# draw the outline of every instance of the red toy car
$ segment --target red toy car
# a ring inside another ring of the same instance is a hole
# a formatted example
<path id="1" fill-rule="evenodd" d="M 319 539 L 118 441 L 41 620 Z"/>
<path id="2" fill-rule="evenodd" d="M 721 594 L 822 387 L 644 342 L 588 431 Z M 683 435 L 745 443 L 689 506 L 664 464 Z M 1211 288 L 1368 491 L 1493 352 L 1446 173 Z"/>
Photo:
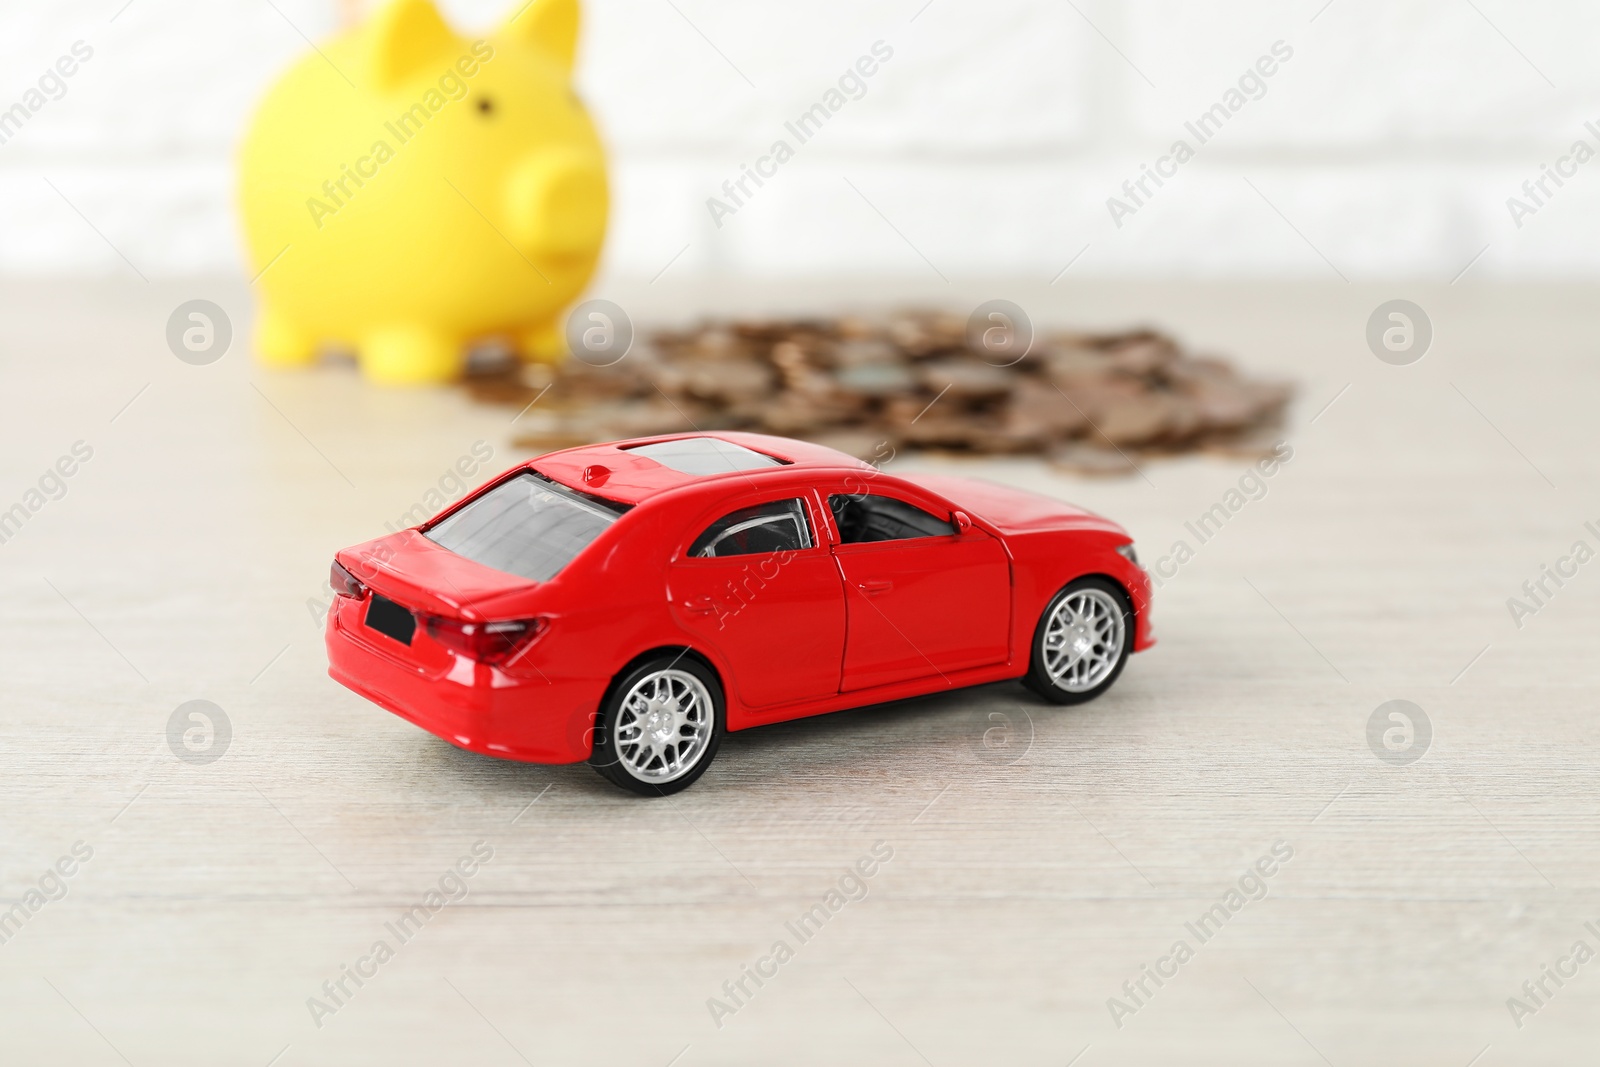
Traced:
<path id="1" fill-rule="evenodd" d="M 588 761 L 613 783 L 643 795 L 664 795 L 684 789 L 707 770 L 724 732 L 1014 677 L 1055 704 L 1086 702 L 1112 686 L 1130 653 L 1151 646 L 1150 583 L 1120 525 L 1058 501 L 984 482 L 938 476 L 895 477 L 826 447 L 754 433 L 715 433 L 650 438 L 556 451 L 508 470 L 427 523 L 338 552 L 331 571 L 336 598 L 326 632 L 331 677 L 394 713 L 469 751 L 543 764 Z"/>

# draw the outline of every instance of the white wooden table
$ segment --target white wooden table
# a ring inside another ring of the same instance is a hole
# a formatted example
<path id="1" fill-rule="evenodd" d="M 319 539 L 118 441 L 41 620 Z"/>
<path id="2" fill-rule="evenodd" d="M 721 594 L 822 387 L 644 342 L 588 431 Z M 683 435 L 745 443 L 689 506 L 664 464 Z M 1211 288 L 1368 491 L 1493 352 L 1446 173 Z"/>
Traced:
<path id="1" fill-rule="evenodd" d="M 9 508 L 80 440 L 92 454 L 0 549 L 0 772 L 5 782 L 0 894 L 26 914 L 0 948 L 0 1063 L 75 1064 L 800 1064 L 1571 1064 L 1593 1056 L 1600 962 L 1589 962 L 1516 1025 L 1506 1002 L 1581 939 L 1600 948 L 1600 769 L 1596 769 L 1600 563 L 1586 564 L 1518 629 L 1505 602 L 1581 538 L 1595 548 L 1599 317 L 1591 289 L 1308 286 L 1018 286 L 687 292 L 647 286 L 608 293 L 645 318 L 707 307 L 831 307 L 920 296 L 962 306 L 1006 294 L 1045 319 L 1112 326 L 1145 320 L 1300 384 L 1288 464 L 1158 591 L 1156 649 L 1135 658 L 1111 695 L 1079 710 L 1048 709 L 1010 683 L 733 735 L 700 784 L 669 803 L 626 798 L 587 769 L 510 765 L 456 751 L 330 681 L 313 612 L 333 549 L 372 536 L 410 507 L 479 439 L 509 465 L 509 414 L 446 392 L 377 393 L 340 367 L 270 375 L 243 358 L 250 302 L 237 281 L 188 284 L 7 285 L 0 294 L 0 508 Z M 1242 460 L 1151 460 L 1140 479 L 1086 482 L 1027 461 L 926 463 L 1060 494 L 1124 521 L 1152 563 L 1245 472 Z M 1409 368 L 1380 364 L 1362 341 L 1368 312 L 1397 295 L 1427 307 L 1437 334 L 1428 356 Z M 218 364 L 190 367 L 168 353 L 162 331 L 173 307 L 198 296 L 230 310 L 239 340 Z M 1432 724 L 1430 749 L 1408 767 L 1382 762 L 1367 745 L 1368 716 L 1392 698 L 1416 702 Z M 224 757 L 205 766 L 175 759 L 165 731 L 176 707 L 196 698 L 221 706 L 233 732 Z M 1294 855 L 1204 944 L 1187 929 L 1280 840 Z M 893 857 L 803 944 L 789 927 L 879 841 Z M 478 843 L 493 856 L 402 943 L 389 928 Z M 724 990 L 782 940 L 794 953 L 737 1003 Z M 1194 951 L 1173 977 L 1124 992 L 1183 938 Z M 1009 721 L 1011 749 L 984 748 L 984 733 Z M 47 874 L 78 842 L 93 858 Z M 347 964 L 371 975 L 331 995 Z"/>

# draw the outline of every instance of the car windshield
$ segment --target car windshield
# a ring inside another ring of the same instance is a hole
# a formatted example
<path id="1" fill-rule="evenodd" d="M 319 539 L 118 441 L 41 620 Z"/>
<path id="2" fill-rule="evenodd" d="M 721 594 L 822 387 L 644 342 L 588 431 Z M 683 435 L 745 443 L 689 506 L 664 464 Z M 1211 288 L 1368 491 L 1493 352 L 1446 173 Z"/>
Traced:
<path id="1" fill-rule="evenodd" d="M 522 473 L 473 500 L 425 532 L 425 536 L 452 552 L 486 566 L 534 581 L 545 581 L 555 576 L 626 511 L 628 506 L 590 497 L 533 473 Z"/>

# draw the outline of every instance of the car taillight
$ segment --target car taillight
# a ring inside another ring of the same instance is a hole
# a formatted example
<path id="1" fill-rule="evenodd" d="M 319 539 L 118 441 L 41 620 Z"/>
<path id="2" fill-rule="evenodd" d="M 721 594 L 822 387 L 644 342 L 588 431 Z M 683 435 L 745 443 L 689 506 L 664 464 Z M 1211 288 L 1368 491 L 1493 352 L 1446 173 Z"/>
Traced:
<path id="1" fill-rule="evenodd" d="M 358 600 L 364 598 L 368 591 L 366 586 L 335 560 L 331 565 L 329 583 L 334 592 L 340 596 Z"/>
<path id="2" fill-rule="evenodd" d="M 478 662 L 495 665 L 504 664 L 514 659 L 538 638 L 548 628 L 548 619 L 540 618 L 482 623 L 472 623 L 441 616 L 426 616 L 425 623 L 427 632 L 433 640 Z"/>

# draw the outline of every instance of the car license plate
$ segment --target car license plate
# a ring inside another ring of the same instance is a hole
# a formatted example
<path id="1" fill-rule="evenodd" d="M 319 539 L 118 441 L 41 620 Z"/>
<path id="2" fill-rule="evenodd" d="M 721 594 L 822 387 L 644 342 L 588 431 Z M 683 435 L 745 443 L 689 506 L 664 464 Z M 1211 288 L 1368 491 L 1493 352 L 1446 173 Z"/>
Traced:
<path id="1" fill-rule="evenodd" d="M 411 611 L 399 604 L 376 593 L 372 593 L 364 620 L 366 626 L 406 645 L 411 645 L 416 626 L 415 617 Z"/>

